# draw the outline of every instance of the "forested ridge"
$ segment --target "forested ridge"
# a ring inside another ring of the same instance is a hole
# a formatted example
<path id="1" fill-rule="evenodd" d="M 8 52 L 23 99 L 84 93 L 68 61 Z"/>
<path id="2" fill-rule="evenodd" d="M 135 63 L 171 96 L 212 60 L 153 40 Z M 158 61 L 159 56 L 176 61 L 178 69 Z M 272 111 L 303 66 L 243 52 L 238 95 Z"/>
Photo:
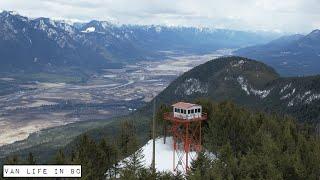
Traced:
<path id="1" fill-rule="evenodd" d="M 242 57 L 232 56 L 230 57 L 223 57 L 212 60 L 200 65 L 181 75 L 175 80 L 164 90 L 156 98 L 159 103 L 168 104 L 180 101 L 193 101 L 198 98 L 204 98 L 219 102 L 229 100 L 254 110 L 259 110 L 270 113 L 287 114 L 294 116 L 299 122 L 320 123 L 320 76 L 294 77 L 280 77 L 278 73 L 272 68 L 261 62 Z"/>
<path id="2" fill-rule="evenodd" d="M 204 149 L 216 155 L 216 159 L 208 158 L 205 153 L 200 153 L 198 159 L 192 163 L 191 171 L 185 175 L 160 172 L 154 174 L 150 168 L 144 167 L 142 162 L 143 156 L 139 147 L 141 147 L 141 139 L 150 138 L 150 133 L 141 133 L 137 131 L 139 124 L 139 119 L 124 120 L 118 123 L 118 134 L 111 136 L 107 136 L 101 137 L 97 142 L 97 138 L 89 135 L 82 135 L 74 146 L 68 150 L 59 150 L 51 163 L 56 164 L 82 164 L 82 179 L 102 179 L 108 176 L 109 178 L 132 179 L 313 179 L 317 180 L 320 176 L 320 137 L 316 136 L 312 127 L 297 123 L 294 118 L 287 116 L 272 115 L 261 112 L 254 112 L 242 107 L 238 106 L 231 102 L 214 103 L 208 100 L 204 99 L 196 102 L 202 105 L 204 109 L 208 114 L 208 119 L 204 125 L 203 131 L 204 137 L 203 141 Z M 28 157 L 18 157 L 16 156 L 8 157 L 6 164 L 36 164 L 36 159 L 31 152 Z M 164 124 L 161 116 L 163 112 L 171 110 L 163 104 L 158 110 L 157 114 L 158 136 L 163 136 L 162 128 Z M 120 166 L 119 162 L 130 155 L 131 156 Z M 108 175 L 104 174 L 109 171 Z M 150 132 L 147 128 L 146 132 Z"/>

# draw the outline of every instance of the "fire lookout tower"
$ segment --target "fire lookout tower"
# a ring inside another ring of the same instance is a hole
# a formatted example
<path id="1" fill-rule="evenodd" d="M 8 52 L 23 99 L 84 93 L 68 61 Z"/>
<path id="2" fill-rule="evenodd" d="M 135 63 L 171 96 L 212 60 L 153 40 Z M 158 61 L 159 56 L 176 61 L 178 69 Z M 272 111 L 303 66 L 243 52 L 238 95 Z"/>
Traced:
<path id="1" fill-rule="evenodd" d="M 202 112 L 202 108 L 200 105 L 183 102 L 179 102 L 172 105 L 174 112 L 164 113 L 164 120 L 169 121 L 171 125 L 170 129 L 169 129 L 173 137 L 173 170 L 175 171 L 179 170 L 187 172 L 189 169 L 189 161 L 195 159 L 197 153 L 201 151 L 202 145 L 202 135 L 201 133 L 202 121 L 205 121 L 207 118 L 207 114 Z M 176 161 L 176 156 L 177 158 L 177 164 Z"/>

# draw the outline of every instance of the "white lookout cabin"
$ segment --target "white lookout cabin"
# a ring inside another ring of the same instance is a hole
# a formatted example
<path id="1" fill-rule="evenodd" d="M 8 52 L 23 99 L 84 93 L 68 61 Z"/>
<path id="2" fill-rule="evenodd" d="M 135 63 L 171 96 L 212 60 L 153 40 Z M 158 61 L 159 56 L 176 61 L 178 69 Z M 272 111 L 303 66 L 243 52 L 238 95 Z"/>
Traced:
<path id="1" fill-rule="evenodd" d="M 185 119 L 190 120 L 196 118 L 200 118 L 202 114 L 202 106 L 197 104 L 193 104 L 184 102 L 180 102 L 173 104 L 173 113 L 174 117 L 182 119 Z"/>

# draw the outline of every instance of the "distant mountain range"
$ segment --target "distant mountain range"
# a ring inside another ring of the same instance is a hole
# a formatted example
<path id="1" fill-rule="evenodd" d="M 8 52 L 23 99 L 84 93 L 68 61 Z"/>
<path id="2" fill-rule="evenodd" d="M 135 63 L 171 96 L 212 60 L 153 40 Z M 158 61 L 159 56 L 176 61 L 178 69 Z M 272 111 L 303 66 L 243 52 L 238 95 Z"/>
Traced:
<path id="1" fill-rule="evenodd" d="M 163 91 L 158 95 L 157 100 L 160 103 L 170 104 L 177 101 L 193 101 L 199 98 L 208 98 L 217 102 L 225 100 L 230 100 L 237 103 L 257 110 L 261 110 L 269 112 L 275 112 L 279 114 L 290 114 L 302 122 L 320 122 L 320 76 L 281 78 L 274 69 L 260 62 L 241 57 L 226 57 L 213 60 L 196 67 L 182 75 L 173 82 Z"/>
<path id="2" fill-rule="evenodd" d="M 237 48 L 261 43 L 265 43 L 277 37 L 280 34 L 268 33 L 259 33 L 236 31 L 231 30 L 187 27 L 148 26 L 134 25 L 116 25 L 108 22 L 96 21 L 85 23 L 68 24 L 63 21 L 57 21 L 46 18 L 40 18 L 32 19 L 7 11 L 3 11 L 0 15 L 0 47 L 1 71 L 13 71 L 43 70 L 54 69 L 58 67 L 95 68 L 115 67 L 119 66 L 123 63 L 159 58 L 164 56 L 165 52 L 169 51 L 193 53 L 207 53 L 218 49 L 227 48 Z"/>
<path id="3" fill-rule="evenodd" d="M 263 45 L 259 45 L 245 48 L 239 50 L 234 53 L 237 55 L 244 56 L 262 61 L 270 65 L 276 69 L 281 75 L 290 76 L 297 76 L 314 75 L 320 73 L 320 30 L 315 30 L 310 33 L 311 34 L 303 35 L 298 34 L 289 36 L 282 37 Z"/>

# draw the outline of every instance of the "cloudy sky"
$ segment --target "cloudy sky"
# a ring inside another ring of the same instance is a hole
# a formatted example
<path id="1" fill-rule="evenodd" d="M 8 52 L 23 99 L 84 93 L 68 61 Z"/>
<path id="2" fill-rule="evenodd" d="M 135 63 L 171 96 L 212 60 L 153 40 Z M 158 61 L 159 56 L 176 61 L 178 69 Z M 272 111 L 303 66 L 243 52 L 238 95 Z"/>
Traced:
<path id="1" fill-rule="evenodd" d="M 0 10 L 12 10 L 24 15 L 31 17 L 49 17 L 57 19 L 63 19 L 84 21 L 88 21 L 93 19 L 102 20 L 107 20 L 124 24 L 151 24 L 172 25 L 199 26 L 234 29 L 241 30 L 261 30 L 306 33 L 314 29 L 320 29 L 320 0 L 0 0 Z"/>

